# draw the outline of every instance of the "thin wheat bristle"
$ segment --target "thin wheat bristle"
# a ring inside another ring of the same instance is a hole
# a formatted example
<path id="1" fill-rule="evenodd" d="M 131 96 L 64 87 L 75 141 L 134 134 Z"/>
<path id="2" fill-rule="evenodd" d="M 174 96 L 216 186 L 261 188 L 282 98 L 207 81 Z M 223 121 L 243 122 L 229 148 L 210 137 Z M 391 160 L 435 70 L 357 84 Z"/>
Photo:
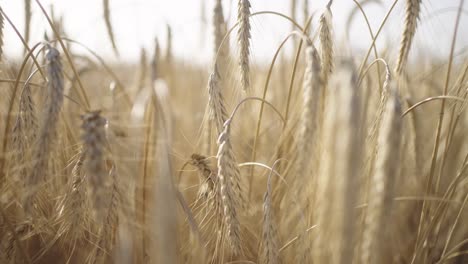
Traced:
<path id="1" fill-rule="evenodd" d="M 332 1 L 330 1 L 320 19 L 320 32 L 319 36 L 321 49 L 321 54 L 322 76 L 324 84 L 327 86 L 330 74 L 333 70 L 334 64 L 334 53 L 332 31 L 333 33 L 332 14 L 331 9 L 330 9 Z"/>
<path id="2" fill-rule="evenodd" d="M 85 176 L 83 170 L 84 153 L 81 148 L 78 158 L 75 163 L 72 170 L 72 175 L 70 183 L 69 192 L 64 198 L 59 207 L 59 217 L 64 219 L 61 232 L 66 232 L 71 241 L 75 241 L 83 236 L 85 230 L 84 229 L 87 216 L 87 208 L 88 208 L 86 192 Z"/>
<path id="3" fill-rule="evenodd" d="M 103 0 L 103 14 L 107 31 L 109 39 L 110 39 L 112 46 L 113 50 L 118 57 L 119 54 L 119 50 L 118 52 L 117 45 L 115 39 L 114 32 L 111 21 L 111 17 L 110 11 L 109 0 Z"/>
<path id="4" fill-rule="evenodd" d="M 413 41 L 417 26 L 417 23 L 420 15 L 421 7 L 421 0 L 406 0 L 406 6 L 405 15 L 404 28 L 402 36 L 398 58 L 395 70 L 396 73 L 399 74 L 402 72 L 403 68 L 407 61 L 410 49 Z"/>
<path id="5" fill-rule="evenodd" d="M 251 5 L 249 0 L 239 0 L 238 5 L 238 31 L 239 55 L 239 62 L 241 73 L 241 85 L 244 92 L 249 91 L 250 87 L 250 61 L 249 63 L 250 50 L 251 26 L 249 21 L 250 15 L 250 11 Z"/>
<path id="6" fill-rule="evenodd" d="M 82 137 L 84 150 L 84 155 L 83 168 L 90 187 L 89 195 L 93 210 L 93 215 L 97 222 L 103 222 L 105 215 L 106 203 L 112 183 L 107 174 L 104 155 L 105 149 L 105 127 L 107 120 L 100 116 L 100 111 L 93 111 L 82 116 L 82 125 L 81 127 L 83 131 Z"/>
<path id="7" fill-rule="evenodd" d="M 107 259 L 111 258 L 112 249 L 115 244 L 116 238 L 116 233 L 119 225 L 119 221 L 120 209 L 122 201 L 122 192 L 120 184 L 118 177 L 119 177 L 115 165 L 111 169 L 109 173 L 109 177 L 112 182 L 112 189 L 110 192 L 110 196 L 108 204 L 106 206 L 105 211 L 104 222 L 101 228 L 100 233 L 98 244 L 99 245 L 96 249 L 95 255 L 96 263 L 103 263 Z"/>
<path id="8" fill-rule="evenodd" d="M 387 226 L 391 224 L 389 220 L 391 209 L 395 179 L 399 172 L 400 162 L 400 149 L 402 138 L 401 134 L 402 130 L 402 118 L 401 120 L 402 109 L 400 101 L 396 92 L 396 87 L 392 86 L 390 92 L 389 100 L 385 106 L 384 116 L 378 139 L 379 152 L 377 156 L 374 175 L 370 180 L 370 186 L 366 218 L 361 253 L 361 263 L 374 263 L 381 259 L 385 256 L 385 241 L 389 239 L 388 235 L 382 227 Z"/>

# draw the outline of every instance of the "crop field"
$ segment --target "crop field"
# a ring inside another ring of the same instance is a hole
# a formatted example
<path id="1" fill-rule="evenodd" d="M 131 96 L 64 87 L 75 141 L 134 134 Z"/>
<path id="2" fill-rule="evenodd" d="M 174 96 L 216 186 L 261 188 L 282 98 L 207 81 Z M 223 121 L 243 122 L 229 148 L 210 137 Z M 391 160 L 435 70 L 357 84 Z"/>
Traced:
<path id="1" fill-rule="evenodd" d="M 345 0 L 327 1 L 286 0 L 289 12 L 258 9 L 259 0 L 201 0 L 209 33 L 200 37 L 211 46 L 208 59 L 199 61 L 194 54 L 181 59 L 179 47 L 193 48 L 191 42 L 179 43 L 183 32 L 163 23 L 164 37 L 139 28 L 141 33 L 155 39 L 134 61 L 124 59 L 119 27 L 122 17 L 113 12 L 112 0 L 95 0 L 93 5 L 85 8 L 102 10 L 96 24 L 101 24 L 107 33 L 97 36 L 109 45 L 109 54 L 103 55 L 91 48 L 85 39 L 67 32 L 67 13 L 59 13 L 41 0 L 14 0 L 23 10 L 21 16 L 0 5 L 0 263 L 86 263 L 111 264 L 149 263 L 276 264 L 284 263 L 359 264 L 468 264 L 468 115 L 468 43 L 459 40 L 468 36 L 465 0 L 447 1 L 454 5 L 443 22 L 446 31 L 436 37 L 445 43 L 439 53 L 423 48 L 431 18 L 433 0 Z M 271 30 L 265 17 L 276 19 L 290 30 L 272 43 L 257 41 L 258 30 Z M 363 46 L 350 30 L 356 26 L 370 40 Z M 272 52 L 263 60 L 256 55 L 263 45 Z M 16 39 L 15 52 L 5 48 L 10 39 Z M 38 32 L 45 32 L 39 42 L 31 36 Z M 342 18 L 345 1 L 350 8 Z M 394 40 L 387 32 L 397 32 Z"/>

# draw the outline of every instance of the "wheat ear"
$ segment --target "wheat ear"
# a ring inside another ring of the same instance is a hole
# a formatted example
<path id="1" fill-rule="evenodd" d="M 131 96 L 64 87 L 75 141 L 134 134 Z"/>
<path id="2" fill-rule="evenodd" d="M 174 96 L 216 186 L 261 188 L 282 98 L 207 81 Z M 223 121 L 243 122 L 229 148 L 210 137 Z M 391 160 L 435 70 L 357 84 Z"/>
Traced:
<path id="1" fill-rule="evenodd" d="M 324 92 L 321 74 L 320 58 L 313 44 L 309 43 L 306 49 L 306 67 L 304 75 L 303 88 L 303 110 L 300 119 L 297 156 L 295 188 L 298 194 L 303 194 L 305 190 L 311 188 L 316 180 L 315 175 L 311 174 L 311 170 L 316 164 L 317 152 L 314 151 L 318 146 L 317 140 L 318 136 L 320 112 L 320 102 L 321 94 Z M 310 257 L 311 241 L 301 238 L 302 242 L 298 244 L 296 258 L 296 262 L 303 263 L 310 262 Z M 300 231 L 307 229 L 306 223 L 300 222 Z M 307 195 L 302 196 L 305 205 L 308 201 Z M 298 215 L 302 214 L 302 208 L 297 207 L 300 211 Z"/>
<path id="2" fill-rule="evenodd" d="M 208 85 L 209 103 L 209 114 L 210 118 L 215 124 L 217 130 L 218 136 L 223 130 L 224 124 L 228 118 L 228 116 L 223 96 L 220 85 L 220 78 L 218 70 L 216 64 L 214 69 L 210 76 Z"/>
<path id="3" fill-rule="evenodd" d="M 239 56 L 239 60 L 241 75 L 241 85 L 245 93 L 249 90 L 250 86 L 250 61 L 249 63 L 250 50 L 251 26 L 249 21 L 251 4 L 249 0 L 239 0 L 238 5 L 238 42 L 240 47 Z"/>
<path id="4" fill-rule="evenodd" d="M 37 137 L 37 130 L 38 126 L 37 119 L 35 111 L 35 104 L 33 99 L 30 85 L 26 84 L 23 89 L 20 99 L 19 106 L 19 114 L 16 120 L 15 124 L 13 128 L 13 142 L 17 150 L 16 160 L 22 164 L 19 173 L 20 182 L 25 183 L 25 178 L 29 173 L 26 159 L 31 155 L 29 146 L 30 146 L 34 143 Z"/>
<path id="5" fill-rule="evenodd" d="M 301 114 L 301 119 L 299 131 L 298 146 L 298 150 L 297 167 L 306 172 L 308 172 L 308 164 L 314 148 L 314 142 L 318 127 L 319 109 L 319 104 L 322 92 L 323 92 L 323 82 L 320 73 L 321 69 L 319 56 L 314 46 L 311 43 L 306 50 L 306 69 L 304 74 L 303 89 L 303 110 Z"/>
<path id="6" fill-rule="evenodd" d="M 331 0 L 320 18 L 320 32 L 319 36 L 321 49 L 321 53 L 322 77 L 325 85 L 327 86 L 330 74 L 333 70 L 334 64 L 334 56 L 333 41 L 332 34 L 333 30 L 331 6 Z"/>
<path id="7" fill-rule="evenodd" d="M 260 263 L 269 264 L 277 264 L 281 263 L 280 258 L 278 244 L 278 240 L 276 224 L 274 220 L 274 216 L 273 209 L 271 193 L 272 193 L 272 183 L 271 178 L 273 173 L 271 172 L 268 178 L 267 189 L 264 196 L 263 205 L 263 219 L 262 246 L 260 256 Z"/>
<path id="8" fill-rule="evenodd" d="M 409 53 L 414 37 L 416 31 L 418 19 L 419 19 L 421 6 L 421 0 L 406 0 L 406 6 L 405 15 L 404 28 L 400 45 L 399 55 L 398 56 L 397 65 L 395 71 L 398 75 L 402 72 L 403 68 L 406 63 Z"/>
<path id="9" fill-rule="evenodd" d="M 220 186 L 220 192 L 222 200 L 224 213 L 224 217 L 223 219 L 226 230 L 227 240 L 234 255 L 241 254 L 241 242 L 240 231 L 241 233 L 240 222 L 238 216 L 238 212 L 243 202 L 240 184 L 240 173 L 231 144 L 230 131 L 231 120 L 227 120 L 225 124 L 224 129 L 218 139 L 218 146 L 219 146 L 217 155 L 218 163 L 218 175 Z"/>
<path id="10" fill-rule="evenodd" d="M 63 104 L 64 96 L 64 84 L 62 66 L 60 59 L 60 53 L 55 48 L 48 46 L 49 50 L 46 56 L 47 64 L 47 74 L 48 78 L 47 87 L 47 101 L 45 105 L 45 109 L 44 116 L 41 123 L 38 136 L 37 143 L 34 147 L 32 155 L 33 161 L 32 170 L 26 181 L 26 185 L 30 188 L 30 192 L 26 194 L 25 205 L 25 210 L 29 212 L 33 203 L 32 199 L 37 191 L 40 184 L 46 182 L 47 167 L 50 154 L 54 141 L 57 136 L 57 125 L 59 118 L 59 114 Z"/>
<path id="11" fill-rule="evenodd" d="M 92 206 L 92 213 L 95 219 L 98 223 L 102 223 L 105 217 L 106 203 L 112 182 L 108 177 L 104 157 L 105 131 L 106 119 L 100 116 L 100 111 L 92 111 L 82 116 L 82 125 L 81 127 L 83 131 L 82 137 L 84 150 L 84 155 L 83 168 L 90 186 L 90 191 L 88 192 Z"/>

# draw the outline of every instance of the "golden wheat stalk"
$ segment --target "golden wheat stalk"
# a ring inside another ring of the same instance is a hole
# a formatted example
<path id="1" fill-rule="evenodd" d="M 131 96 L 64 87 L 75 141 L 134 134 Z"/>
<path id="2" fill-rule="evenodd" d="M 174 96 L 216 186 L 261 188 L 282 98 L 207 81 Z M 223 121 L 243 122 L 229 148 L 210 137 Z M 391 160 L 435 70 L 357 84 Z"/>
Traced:
<path id="1" fill-rule="evenodd" d="M 3 53 L 4 37 L 4 19 L 3 10 L 0 6 L 0 61 L 1 61 L 3 57 Z"/>
<path id="2" fill-rule="evenodd" d="M 109 39 L 110 39 L 114 53 L 118 56 L 119 56 L 119 53 L 115 39 L 114 33 L 111 21 L 111 18 L 109 0 L 103 0 L 103 14 L 106 27 Z"/>
<path id="3" fill-rule="evenodd" d="M 393 199 L 393 192 L 395 180 L 399 172 L 400 164 L 400 149 L 402 138 L 402 109 L 400 101 L 396 92 L 396 87 L 392 86 L 389 92 L 389 99 L 385 107 L 384 116 L 378 137 L 379 152 L 377 156 L 374 175 L 370 180 L 370 186 L 367 210 L 361 252 L 361 263 L 373 263 L 377 262 L 385 257 L 385 241 L 389 239 L 383 227 L 390 225 L 389 218 L 392 209 L 391 206 Z"/>

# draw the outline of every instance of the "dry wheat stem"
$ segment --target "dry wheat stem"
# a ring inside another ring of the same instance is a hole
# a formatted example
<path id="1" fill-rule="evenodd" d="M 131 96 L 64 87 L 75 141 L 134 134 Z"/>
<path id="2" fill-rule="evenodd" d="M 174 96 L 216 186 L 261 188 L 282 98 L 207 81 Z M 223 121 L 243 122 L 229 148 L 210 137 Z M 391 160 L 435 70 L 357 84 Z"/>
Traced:
<path id="1" fill-rule="evenodd" d="M 0 61 L 2 60 L 3 54 L 4 36 L 4 23 L 3 8 L 2 10 L 0 6 Z"/>
<path id="2" fill-rule="evenodd" d="M 32 15 L 31 10 L 31 0 L 25 0 L 24 2 L 24 6 L 25 24 L 24 37 L 25 43 L 29 43 L 30 36 L 31 20 Z M 27 48 L 25 46 L 24 53 L 28 52 L 27 51 Z"/>
<path id="3" fill-rule="evenodd" d="M 111 21 L 110 12 L 109 0 L 103 0 L 103 14 L 107 32 L 112 45 L 113 50 L 116 55 L 119 56 L 119 52 L 117 48 L 117 44 L 116 43 L 113 29 Z"/>
<path id="4" fill-rule="evenodd" d="M 170 65 L 172 61 L 173 52 L 172 49 L 172 30 L 169 24 L 167 24 L 166 27 L 166 49 L 165 62 L 169 64 Z"/>

